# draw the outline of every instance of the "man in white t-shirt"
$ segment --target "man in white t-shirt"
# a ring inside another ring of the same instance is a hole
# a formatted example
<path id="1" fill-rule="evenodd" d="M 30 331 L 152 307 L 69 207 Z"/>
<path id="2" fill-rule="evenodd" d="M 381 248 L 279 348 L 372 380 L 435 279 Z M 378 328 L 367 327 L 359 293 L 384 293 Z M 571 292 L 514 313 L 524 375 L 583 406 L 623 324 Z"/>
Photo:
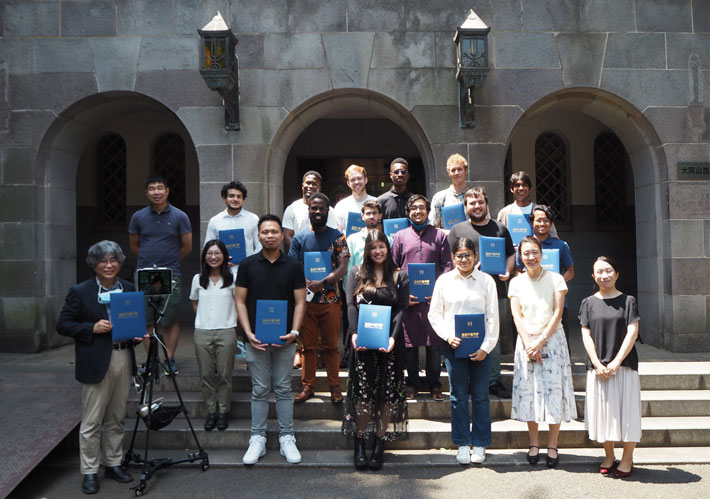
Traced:
<path id="1" fill-rule="evenodd" d="M 510 190 L 513 194 L 515 198 L 514 202 L 506 206 L 500 210 L 497 217 L 497 221 L 508 227 L 508 215 L 513 214 L 518 214 L 527 215 L 531 220 L 531 214 L 536 204 L 531 201 L 530 196 L 530 192 L 532 188 L 532 182 L 530 176 L 524 170 L 511 174 L 510 183 Z M 550 230 L 550 236 L 558 238 L 556 228 L 553 224 Z"/>
<path id="2" fill-rule="evenodd" d="M 352 194 L 338 202 L 335 207 L 334 212 L 337 226 L 336 228 L 346 235 L 346 229 L 349 213 L 352 212 L 357 213 L 360 217 L 362 207 L 365 201 L 376 198 L 366 193 L 366 186 L 368 181 L 365 167 L 353 164 L 346 169 L 344 175 L 348 186 L 351 190 Z"/>
<path id="3" fill-rule="evenodd" d="M 429 223 L 433 226 L 439 228 L 443 228 L 442 207 L 458 204 L 464 204 L 464 194 L 467 188 L 468 164 L 466 159 L 461 155 L 457 153 L 452 155 L 447 159 L 446 168 L 452 183 L 448 188 L 436 193 L 432 199 L 429 217 Z"/>
<path id="4" fill-rule="evenodd" d="M 312 194 L 320 191 L 322 180 L 321 174 L 316 171 L 312 170 L 307 172 L 303 175 L 302 182 L 302 197 L 293 202 L 285 209 L 282 222 L 284 233 L 284 242 L 285 252 L 288 253 L 293 236 L 298 233 L 304 230 L 310 230 L 310 223 L 308 207 L 308 200 Z M 334 214 L 334 210 L 330 206 L 326 225 L 337 229 L 337 223 Z"/>

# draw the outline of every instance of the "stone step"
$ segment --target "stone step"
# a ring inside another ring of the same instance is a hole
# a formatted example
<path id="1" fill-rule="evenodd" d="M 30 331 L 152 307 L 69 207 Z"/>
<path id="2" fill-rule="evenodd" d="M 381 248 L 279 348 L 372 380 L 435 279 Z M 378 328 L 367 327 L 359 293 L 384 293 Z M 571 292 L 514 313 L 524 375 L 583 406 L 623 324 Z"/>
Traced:
<path id="1" fill-rule="evenodd" d="M 659 391 L 641 391 L 642 409 L 642 416 L 670 417 L 683 416 L 704 416 L 710 414 L 710 390 L 659 390 Z M 341 420 L 343 412 L 343 406 L 331 404 L 329 392 L 316 392 L 315 396 L 304 403 L 294 404 L 294 419 L 326 419 Z M 411 419 L 450 419 L 450 404 L 448 399 L 442 402 L 433 401 L 428 394 L 419 394 L 415 400 L 408 401 L 408 414 Z M 191 418 L 206 418 L 207 412 L 200 392 L 180 392 Z M 231 414 L 232 418 L 250 418 L 250 392 L 234 392 L 232 396 Z M 490 398 L 491 416 L 493 420 L 508 419 L 511 409 L 511 399 Z M 175 392 L 154 392 L 154 399 L 164 396 L 167 405 L 176 405 L 178 400 Z M 129 399 L 126 415 L 133 416 L 137 412 L 139 396 L 133 394 Z M 579 415 L 584 415 L 584 392 L 576 392 L 577 411 Z M 269 418 L 276 419 L 274 397 L 272 393 L 269 398 Z"/>
<path id="2" fill-rule="evenodd" d="M 654 365 L 648 367 L 641 365 L 639 370 L 641 390 L 701 390 L 710 389 L 710 365 L 701 370 L 691 369 L 683 369 L 682 365 L 676 368 L 668 369 L 660 363 L 646 363 Z M 176 378 L 178 388 L 182 391 L 199 391 L 201 386 L 197 370 L 183 369 Z M 249 392 L 251 388 L 251 380 L 247 369 L 243 366 L 235 367 L 233 378 L 233 392 Z M 584 391 L 586 384 L 586 371 L 583 365 L 576 365 L 573 370 L 573 382 L 575 391 Z M 161 375 L 155 384 L 155 389 L 161 391 L 174 391 L 172 380 L 168 377 Z M 328 387 L 325 370 L 317 370 L 315 391 L 327 391 Z M 504 364 L 501 376 L 501 382 L 510 390 L 513 376 L 512 366 Z M 301 390 L 301 370 L 293 370 L 291 386 L 294 391 Z M 339 373 L 341 390 L 345 390 L 348 377 L 347 370 L 341 369 Z M 448 378 L 444 370 L 441 377 L 442 388 L 446 391 L 449 389 Z M 426 383 L 423 381 L 422 391 L 427 391 Z M 419 374 L 423 379 L 424 371 Z"/>
<path id="3" fill-rule="evenodd" d="M 710 446 L 710 417 L 648 417 L 642 419 L 643 434 L 640 447 L 687 447 Z M 341 450 L 350 448 L 351 444 L 341 432 L 341 423 L 338 419 L 294 420 L 297 443 L 301 450 Z M 389 443 L 388 447 L 392 449 L 452 449 L 451 428 L 449 419 L 409 419 L 409 440 Z M 228 430 L 221 432 L 215 430 L 208 432 L 203 430 L 204 420 L 196 418 L 190 420 L 202 447 L 208 451 L 214 450 L 247 449 L 250 433 L 250 421 L 246 419 L 231 420 Z M 156 449 L 196 449 L 196 445 L 188 426 L 187 418 L 180 416 L 168 426 L 156 432 L 150 432 L 150 446 Z M 529 443 L 526 423 L 508 419 L 492 422 L 492 449 L 527 449 Z M 582 420 L 562 424 L 558 448 L 598 447 L 598 443 L 588 440 Z M 268 429 L 268 449 L 278 449 L 278 428 L 275 421 L 270 419 Z M 142 422 L 135 434 L 135 449 L 141 450 L 147 432 Z M 126 419 L 125 449 L 129 447 L 135 425 L 135 419 Z M 546 425 L 541 425 L 541 442 L 546 440 Z"/>
<path id="4" fill-rule="evenodd" d="M 638 447 L 634 453 L 634 466 L 657 465 L 705 464 L 710 464 L 710 447 Z M 385 454 L 385 467 L 450 467 L 454 469 L 461 469 L 460 465 L 455 461 L 456 451 L 451 449 L 409 450 L 399 450 L 387 448 Z M 339 468 L 353 468 L 353 457 L 352 450 L 308 450 L 300 449 L 303 461 L 297 466 Z M 561 467 L 572 465 L 590 466 L 591 472 L 595 471 L 602 459 L 603 450 L 599 446 L 592 448 L 567 448 L 560 452 Z M 518 466 L 529 467 L 526 457 L 527 449 L 487 449 L 485 467 L 504 466 Z M 208 450 L 210 467 L 219 468 L 232 468 L 242 465 L 244 450 Z M 295 466 L 287 463 L 277 450 L 272 450 L 259 460 L 257 467 L 278 468 L 287 468 Z M 179 459 L 184 455 L 173 449 L 160 449 L 151 452 L 150 457 Z M 200 461 L 175 465 L 178 467 L 200 467 Z M 538 467 L 544 467 L 544 457 Z M 620 449 L 617 449 L 617 457 L 620 457 Z"/>

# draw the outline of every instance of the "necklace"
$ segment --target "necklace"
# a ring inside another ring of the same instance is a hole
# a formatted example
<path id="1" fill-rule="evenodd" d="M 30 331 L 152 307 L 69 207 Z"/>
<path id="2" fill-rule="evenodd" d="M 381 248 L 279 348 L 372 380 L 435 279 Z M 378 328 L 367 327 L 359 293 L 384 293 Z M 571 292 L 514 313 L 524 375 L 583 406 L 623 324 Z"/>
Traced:
<path id="1" fill-rule="evenodd" d="M 527 274 L 530 280 L 535 282 L 539 281 L 542 276 L 544 273 L 545 272 L 544 269 L 542 269 L 538 276 L 535 278 L 534 279 L 531 277 L 529 272 L 527 272 Z"/>

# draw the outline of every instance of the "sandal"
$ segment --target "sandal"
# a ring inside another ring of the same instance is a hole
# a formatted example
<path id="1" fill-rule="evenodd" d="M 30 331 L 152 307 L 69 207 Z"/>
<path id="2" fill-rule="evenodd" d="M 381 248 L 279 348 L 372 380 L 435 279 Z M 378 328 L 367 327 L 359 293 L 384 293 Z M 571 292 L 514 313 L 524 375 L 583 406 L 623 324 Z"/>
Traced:
<path id="1" fill-rule="evenodd" d="M 527 460 L 529 464 L 534 465 L 538 463 L 539 461 L 539 446 L 534 445 L 536 446 L 531 446 L 529 447 L 529 451 L 527 454 Z M 538 453 L 534 455 L 530 455 L 530 451 L 534 448 L 538 449 Z"/>

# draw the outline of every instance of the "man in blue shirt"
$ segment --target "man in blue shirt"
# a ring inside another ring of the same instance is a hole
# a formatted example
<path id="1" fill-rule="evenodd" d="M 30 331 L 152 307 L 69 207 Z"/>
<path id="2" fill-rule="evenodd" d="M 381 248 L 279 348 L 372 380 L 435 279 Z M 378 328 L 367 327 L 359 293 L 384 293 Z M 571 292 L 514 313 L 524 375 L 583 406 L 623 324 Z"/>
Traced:
<path id="1" fill-rule="evenodd" d="M 180 262 L 192 250 L 192 233 L 190 221 L 185 213 L 168 202 L 169 189 L 164 178 L 157 176 L 150 176 L 145 183 L 145 192 L 149 202 L 148 206 L 137 211 L 131 218 L 129 225 L 129 241 L 131 252 L 138 256 L 137 268 L 160 267 L 171 268 L 173 277 L 172 293 L 163 307 L 163 317 L 160 323 L 163 328 L 163 336 L 173 373 L 179 373 L 174 357 L 179 338 L 179 306 L 181 290 L 180 283 Z M 156 319 L 152 307 L 146 307 L 148 333 L 151 333 Z"/>

